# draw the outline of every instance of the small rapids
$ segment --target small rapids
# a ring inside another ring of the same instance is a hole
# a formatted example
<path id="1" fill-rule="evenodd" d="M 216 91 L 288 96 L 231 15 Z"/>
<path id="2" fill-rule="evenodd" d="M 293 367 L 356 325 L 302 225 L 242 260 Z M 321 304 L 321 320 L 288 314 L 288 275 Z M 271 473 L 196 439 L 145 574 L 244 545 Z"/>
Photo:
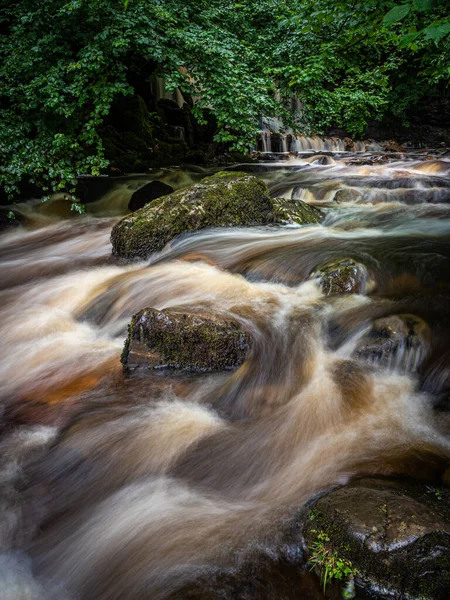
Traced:
<path id="1" fill-rule="evenodd" d="M 123 264 L 111 257 L 110 231 L 134 191 L 152 177 L 123 181 L 87 207 L 87 214 L 70 220 L 60 217 L 60 198 L 51 199 L 44 212 L 38 203 L 18 205 L 26 225 L 0 237 L 2 279 L 0 329 L 1 340 L 0 469 L 1 480 L 0 585 L 7 600 L 88 600 L 214 598 L 214 585 L 236 582 L 235 598 L 269 598 L 242 594 L 252 577 L 258 582 L 263 577 L 271 598 L 324 598 L 320 586 L 313 582 L 305 592 L 308 574 L 297 568 L 298 588 L 282 593 L 269 581 L 273 564 L 286 549 L 297 517 L 312 496 L 361 474 L 407 474 L 429 481 L 440 478 L 450 455 L 448 405 L 450 385 L 450 161 L 444 157 L 430 161 L 414 156 L 382 165 L 353 165 L 336 156 L 332 164 L 297 159 L 281 163 L 239 165 L 239 170 L 253 171 L 267 181 L 273 195 L 304 199 L 327 212 L 322 225 L 217 229 L 181 236 L 145 262 Z M 246 361 L 234 372 L 195 375 L 181 372 L 123 374 L 119 359 L 131 317 L 144 306 L 236 318 L 251 334 L 253 343 Z M 355 351 L 377 319 L 406 314 L 414 315 L 427 326 L 420 348 L 403 346 L 389 360 L 372 353 L 368 359 Z M 369 295 L 326 296 L 310 273 L 321 263 L 344 257 L 364 263 L 370 280 Z M 200 179 L 202 174 L 164 173 L 176 188 Z M 248 564 L 261 564 L 265 575 L 255 568 L 243 578 L 242 569 Z M 297 547 L 296 565 L 301 564 L 301 541 Z"/>

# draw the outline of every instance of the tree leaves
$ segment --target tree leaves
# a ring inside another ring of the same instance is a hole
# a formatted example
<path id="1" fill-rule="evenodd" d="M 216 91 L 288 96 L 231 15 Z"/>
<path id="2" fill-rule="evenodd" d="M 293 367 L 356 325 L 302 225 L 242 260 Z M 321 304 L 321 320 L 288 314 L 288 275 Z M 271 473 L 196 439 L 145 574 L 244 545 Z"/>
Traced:
<path id="1" fill-rule="evenodd" d="M 399 44 L 399 48 L 405 48 L 415 40 L 417 39 L 417 38 L 420 34 L 420 32 L 413 32 L 405 35 L 401 37 Z"/>
<path id="2" fill-rule="evenodd" d="M 422 12 L 431 11 L 433 8 L 435 3 L 434 0 L 413 0 L 413 3 L 414 7 L 417 11 Z"/>
<path id="3" fill-rule="evenodd" d="M 70 189 L 80 174 L 99 174 L 107 164 L 102 150 L 101 128 L 115 98 L 134 92 L 138 64 L 152 65 L 153 74 L 165 77 L 169 85 L 195 97 L 193 112 L 201 120 L 203 109 L 209 108 L 219 124 L 217 140 L 248 150 L 256 139 L 261 115 L 279 116 L 296 131 L 321 133 L 330 127 L 341 126 L 354 133 L 363 136 L 368 120 L 381 119 L 386 113 L 402 119 L 409 107 L 449 78 L 449 50 L 444 41 L 450 30 L 445 0 L 398 0 L 398 4 L 389 0 L 336 0 L 238 0 L 230 5 L 222 0 L 66 0 L 23 0 L 19 3 L 8 0 L 8 8 L 0 18 L 5 32 L 0 47 L 0 97 L 8 100 L 0 103 L 0 182 L 9 193 L 23 177 L 61 189 Z M 301 100 L 301 108 L 293 115 L 288 108 L 293 96 Z"/>
<path id="4" fill-rule="evenodd" d="M 411 4 L 406 4 L 398 6 L 393 8 L 385 15 L 383 19 L 383 23 L 385 26 L 389 26 L 404 19 L 410 12 L 411 8 Z"/>
<path id="5" fill-rule="evenodd" d="M 433 40 L 436 44 L 447 35 L 450 33 L 450 21 L 446 21 L 448 22 L 434 23 L 425 28 L 423 32 L 425 35 L 425 39 Z"/>

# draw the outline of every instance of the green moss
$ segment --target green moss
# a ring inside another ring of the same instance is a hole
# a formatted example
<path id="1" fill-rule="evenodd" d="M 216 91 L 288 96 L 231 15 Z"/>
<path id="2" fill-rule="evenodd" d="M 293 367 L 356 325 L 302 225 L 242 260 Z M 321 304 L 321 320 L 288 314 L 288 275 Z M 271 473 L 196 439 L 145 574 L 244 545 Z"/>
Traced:
<path id="1" fill-rule="evenodd" d="M 373 282 L 370 280 L 367 268 L 362 264 L 350 258 L 338 258 L 334 260 L 316 267 L 311 274 L 311 278 L 315 278 L 319 279 L 322 290 L 325 295 L 330 295 L 346 293 L 364 293 L 373 289 Z"/>
<path id="2" fill-rule="evenodd" d="M 111 239 L 114 253 L 127 258 L 145 258 L 152 252 L 161 250 L 171 239 L 184 232 L 195 231 L 209 227 L 225 227 L 273 223 L 272 205 L 268 189 L 263 181 L 253 176 L 244 173 L 222 172 L 206 178 L 197 184 L 153 201 L 140 210 L 127 216 L 116 224 L 112 231 Z"/>
<path id="3" fill-rule="evenodd" d="M 444 503 L 432 493 L 426 495 L 422 493 L 419 486 L 404 488 L 399 485 L 386 488 L 386 493 L 380 494 L 383 482 L 376 480 L 371 489 L 378 492 L 370 499 L 368 493 L 352 496 L 343 488 L 320 498 L 306 516 L 303 533 L 313 564 L 322 576 L 325 568 L 331 569 L 338 559 L 351 564 L 351 572 L 357 582 L 377 598 L 385 598 L 381 590 L 388 590 L 393 597 L 421 598 L 428 600 L 446 599 L 450 583 L 450 544 L 448 530 L 448 505 L 440 509 Z M 419 514 L 423 515 L 423 521 L 417 522 L 419 505 L 409 515 L 408 508 L 413 500 L 424 505 Z M 361 498 L 369 499 L 361 508 Z M 413 533 L 405 535 L 406 525 Z M 399 520 L 400 515 L 404 516 L 404 521 Z M 355 490 L 360 489 L 355 482 Z M 370 487 L 360 487 L 366 491 Z"/>
<path id="4" fill-rule="evenodd" d="M 131 338 L 132 334 L 132 323 L 128 325 L 128 334 L 124 344 L 124 347 L 121 354 L 120 361 L 124 366 L 126 364 L 130 349 Z"/>
<path id="5" fill-rule="evenodd" d="M 224 227 L 258 225 L 289 222 L 304 223 L 318 223 L 323 217 L 322 212 L 300 201 L 291 201 L 283 199 L 271 199 L 267 185 L 260 179 L 243 172 L 224 171 L 205 178 L 201 182 L 158 199 L 148 204 L 143 208 L 119 221 L 113 229 L 111 238 L 114 253 L 127 258 L 146 258 L 151 252 L 160 251 L 170 240 L 183 233 L 210 227 Z"/>
<path id="6" fill-rule="evenodd" d="M 208 185 L 221 181 L 228 179 L 228 180 L 232 180 L 237 177 L 248 177 L 248 173 L 241 171 L 219 171 L 213 175 L 204 178 L 200 183 Z"/>
<path id="7" fill-rule="evenodd" d="M 324 214 L 321 210 L 306 203 L 300 200 L 280 198 L 273 198 L 272 200 L 275 219 L 277 222 L 286 223 L 295 223 L 300 225 L 311 224 L 318 224 L 323 220 Z"/>
<path id="8" fill-rule="evenodd" d="M 122 363 L 130 369 L 139 365 L 151 368 L 185 369 L 196 371 L 226 370 L 241 364 L 245 357 L 249 344 L 248 336 L 235 321 L 221 321 L 211 318 L 168 311 L 158 311 L 154 309 L 144 309 L 135 315 L 132 320 L 122 356 Z"/>

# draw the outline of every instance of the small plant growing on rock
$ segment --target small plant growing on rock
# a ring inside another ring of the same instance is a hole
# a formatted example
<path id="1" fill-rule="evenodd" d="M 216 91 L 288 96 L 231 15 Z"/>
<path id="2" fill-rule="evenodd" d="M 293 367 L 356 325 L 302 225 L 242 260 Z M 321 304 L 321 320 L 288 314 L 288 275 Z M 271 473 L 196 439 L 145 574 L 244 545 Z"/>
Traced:
<path id="1" fill-rule="evenodd" d="M 353 598 L 355 594 L 354 585 L 354 573 L 352 563 L 347 559 L 339 557 L 336 551 L 331 549 L 329 545 L 330 539 L 328 535 L 322 531 L 312 530 L 316 535 L 316 539 L 311 546 L 311 555 L 309 561 L 312 565 L 311 570 L 317 569 L 323 584 L 323 591 L 325 591 L 327 584 L 335 580 L 346 584 L 342 594 L 344 598 L 348 599 Z"/>

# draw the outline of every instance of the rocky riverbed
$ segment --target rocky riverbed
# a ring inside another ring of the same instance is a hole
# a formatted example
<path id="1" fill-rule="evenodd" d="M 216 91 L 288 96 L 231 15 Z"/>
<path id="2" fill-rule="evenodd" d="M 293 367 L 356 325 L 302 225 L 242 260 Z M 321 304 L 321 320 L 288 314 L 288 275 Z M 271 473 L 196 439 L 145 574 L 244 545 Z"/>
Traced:
<path id="1" fill-rule="evenodd" d="M 2 291 L 0 371 L 2 376 L 1 431 L 2 508 L 0 578 L 7 599 L 230 599 L 416 598 L 443 600 L 448 596 L 450 556 L 449 440 L 450 340 L 450 158 L 444 153 L 419 152 L 406 154 L 333 153 L 238 165 L 226 170 L 158 170 L 145 175 L 104 181 L 87 199 L 85 216 L 70 215 L 62 197 L 55 196 L 46 204 L 33 200 L 5 208 L 6 219 L 16 222 L 0 239 Z"/>

